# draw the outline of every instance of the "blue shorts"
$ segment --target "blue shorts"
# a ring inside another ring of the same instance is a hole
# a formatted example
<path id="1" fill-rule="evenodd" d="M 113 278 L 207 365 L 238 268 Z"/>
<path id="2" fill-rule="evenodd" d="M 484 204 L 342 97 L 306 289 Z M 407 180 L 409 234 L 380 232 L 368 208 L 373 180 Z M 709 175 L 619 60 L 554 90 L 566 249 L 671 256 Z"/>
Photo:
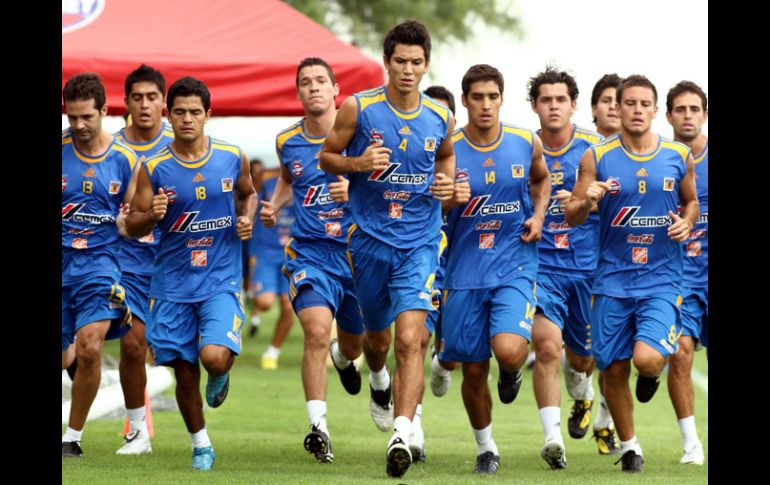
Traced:
<path id="1" fill-rule="evenodd" d="M 691 337 L 700 342 L 702 346 L 707 347 L 708 341 L 708 288 L 690 288 L 684 287 L 682 291 L 683 302 L 680 309 L 681 313 L 682 327 L 682 335 Z"/>
<path id="2" fill-rule="evenodd" d="M 283 253 L 279 250 L 259 250 L 256 254 L 256 262 L 252 279 L 253 288 L 256 295 L 268 292 L 280 295 L 289 294 L 289 289 L 288 280 L 282 272 L 282 267 L 284 262 Z"/>
<path id="3" fill-rule="evenodd" d="M 591 312 L 592 325 L 591 329 L 592 349 L 597 366 L 601 371 L 614 362 L 632 359 L 635 341 L 642 341 L 654 348 L 666 359 L 678 350 L 678 340 L 682 329 L 680 314 L 681 296 L 675 294 L 663 293 L 658 295 L 635 298 L 615 298 L 603 295 L 594 295 Z"/>
<path id="4" fill-rule="evenodd" d="M 178 358 L 197 366 L 199 353 L 202 346 L 210 344 L 224 346 L 237 355 L 240 351 L 242 326 L 245 317 L 239 293 L 222 292 L 200 302 L 184 303 L 155 299 L 150 299 L 148 318 L 146 325 L 146 334 L 148 346 L 153 350 L 156 365 L 168 365 Z"/>
<path id="5" fill-rule="evenodd" d="M 287 282 L 292 303 L 304 287 L 310 287 L 331 310 L 337 321 L 338 327 L 351 334 L 360 335 L 364 332 L 363 319 L 359 308 L 344 244 L 332 241 L 291 239 L 285 249 L 286 256 L 284 268 L 289 278 L 283 277 Z M 295 313 L 305 307 L 294 306 Z"/>
<path id="6" fill-rule="evenodd" d="M 66 350 L 74 341 L 77 331 L 82 327 L 88 324 L 105 320 L 110 321 L 110 328 L 106 336 L 107 340 L 120 338 L 130 330 L 132 318 L 130 308 L 126 301 L 126 290 L 114 278 L 107 276 L 94 276 L 83 281 L 62 287 L 62 351 Z"/>
<path id="7" fill-rule="evenodd" d="M 510 333 L 519 335 L 530 341 L 536 302 L 534 278 L 521 276 L 501 285 L 492 288 L 463 290 L 444 290 L 439 359 L 443 361 L 468 362 L 481 362 L 491 358 L 491 338 L 500 333 Z"/>
<path id="8" fill-rule="evenodd" d="M 418 247 L 407 249 L 399 249 L 370 236 L 353 224 L 348 233 L 348 256 L 358 299 L 362 312 L 366 328 L 371 331 L 379 331 L 389 327 L 400 313 L 410 310 L 423 310 L 429 312 L 433 310 L 431 293 L 438 265 L 439 245 L 442 236 L 438 233 L 435 238 Z"/>
<path id="9" fill-rule="evenodd" d="M 151 275 L 142 275 L 124 272 L 121 277 L 121 283 L 126 291 L 126 300 L 130 308 L 135 321 L 140 321 L 145 324 L 149 305 L 149 294 Z"/>
<path id="10" fill-rule="evenodd" d="M 435 287 L 432 291 L 432 298 L 431 303 L 434 309 L 435 310 L 429 312 L 426 318 L 425 327 L 431 336 L 440 325 L 440 323 L 442 312 L 442 306 L 441 290 Z"/>
<path id="11" fill-rule="evenodd" d="M 574 276 L 569 277 L 563 275 L 539 273 L 537 277 L 537 313 L 541 313 L 561 329 L 563 340 L 568 347 L 578 355 L 586 357 L 591 355 L 590 317 L 591 280 Z"/>

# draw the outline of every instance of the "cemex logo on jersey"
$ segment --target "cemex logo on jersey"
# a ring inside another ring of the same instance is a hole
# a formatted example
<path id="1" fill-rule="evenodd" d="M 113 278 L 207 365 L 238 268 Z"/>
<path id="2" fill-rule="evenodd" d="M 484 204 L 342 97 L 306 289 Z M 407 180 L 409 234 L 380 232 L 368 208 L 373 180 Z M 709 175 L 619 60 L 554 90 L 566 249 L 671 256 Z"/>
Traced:
<path id="1" fill-rule="evenodd" d="M 114 223 L 116 218 L 111 214 L 91 214 L 80 211 L 86 207 L 86 203 L 70 203 L 62 207 L 62 221 L 68 221 L 79 222 L 98 225 L 99 224 Z"/>
<path id="2" fill-rule="evenodd" d="M 292 162 L 291 167 L 292 172 L 295 177 L 299 177 L 303 174 L 303 168 L 302 163 L 296 160 Z"/>
<path id="3" fill-rule="evenodd" d="M 380 142 L 384 142 L 384 139 L 382 135 L 382 131 L 375 128 L 371 128 L 369 132 L 369 137 L 370 145 L 373 145 Z"/>
<path id="4" fill-rule="evenodd" d="M 547 214 L 555 216 L 562 215 L 564 214 L 564 210 L 559 200 L 554 198 L 551 202 L 547 210 Z"/>
<path id="5" fill-rule="evenodd" d="M 606 182 L 608 183 L 610 187 L 607 191 L 610 195 L 616 195 L 620 192 L 621 188 L 621 184 L 619 180 L 619 179 L 613 177 L 609 177 Z"/>
<path id="6" fill-rule="evenodd" d="M 324 194 L 322 193 L 325 186 L 325 184 L 322 184 L 309 187 L 305 196 L 303 200 L 303 206 L 308 207 L 316 205 L 323 205 L 333 203 L 333 199 L 328 193 Z"/>
<path id="7" fill-rule="evenodd" d="M 520 210 L 520 201 L 497 203 L 485 205 L 491 196 L 492 195 L 485 195 L 483 196 L 476 196 L 469 201 L 461 216 L 462 217 L 467 217 L 484 216 L 492 214 L 505 214 L 517 212 Z"/>
<path id="8" fill-rule="evenodd" d="M 232 220 L 231 216 L 227 216 L 219 218 L 199 221 L 195 221 L 200 211 L 194 211 L 192 212 L 185 212 L 175 221 L 170 230 L 170 232 L 199 232 L 221 229 L 232 226 Z"/>
<path id="9" fill-rule="evenodd" d="M 620 209 L 618 213 L 613 219 L 611 223 L 611 227 L 664 227 L 670 225 L 672 221 L 667 215 L 659 216 L 644 216 L 634 217 L 641 207 L 639 206 L 628 206 Z"/>
<path id="10" fill-rule="evenodd" d="M 324 211 L 318 212 L 317 217 L 321 220 L 328 220 L 339 219 L 343 218 L 344 214 L 344 210 L 341 208 L 336 208 L 329 211 Z"/>
<path id="11" fill-rule="evenodd" d="M 401 165 L 400 163 L 392 163 L 386 168 L 372 172 L 368 179 L 370 181 L 381 183 L 388 182 L 395 184 L 420 185 L 427 183 L 428 178 L 428 174 L 408 174 L 394 173 Z"/>

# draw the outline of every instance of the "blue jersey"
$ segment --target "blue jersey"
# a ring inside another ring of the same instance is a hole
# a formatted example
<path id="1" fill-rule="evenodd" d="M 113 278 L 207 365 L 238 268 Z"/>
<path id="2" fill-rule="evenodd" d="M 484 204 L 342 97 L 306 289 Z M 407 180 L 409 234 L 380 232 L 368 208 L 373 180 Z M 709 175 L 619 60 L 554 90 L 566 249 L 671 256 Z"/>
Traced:
<path id="1" fill-rule="evenodd" d="M 347 149 L 347 155 L 353 157 L 360 156 L 371 143 L 383 142 L 383 146 L 391 149 L 389 166 L 385 169 L 371 172 L 350 173 L 350 206 L 354 221 L 365 233 L 396 248 L 415 248 L 436 237 L 441 227 L 441 205 L 428 190 L 434 179 L 436 151 L 446 136 L 451 115 L 448 109 L 421 94 L 419 107 L 415 111 L 407 113 L 399 111 L 389 100 L 384 86 L 379 88 L 355 94 L 358 110 L 356 131 Z"/>
<path id="2" fill-rule="evenodd" d="M 526 275 L 534 279 L 538 268 L 537 243 L 524 243 L 520 238 L 524 230 L 523 223 L 535 213 L 529 190 L 529 181 L 535 134 L 531 131 L 502 123 L 498 139 L 488 146 L 479 146 L 470 141 L 463 128 L 453 134 L 454 148 L 456 153 L 458 178 L 468 176 L 471 190 L 471 199 L 453 210 L 447 215 L 449 247 L 444 285 L 446 289 L 478 289 L 496 287 L 519 275 Z"/>
<path id="3" fill-rule="evenodd" d="M 117 261 L 114 246 L 120 237 L 115 222 L 137 160 L 136 153 L 115 139 L 101 156 L 92 157 L 84 154 L 77 149 L 69 128 L 62 132 L 62 284 L 66 285 L 83 278 L 98 274 L 113 275 Z"/>
<path id="4" fill-rule="evenodd" d="M 598 212 L 591 212 L 586 222 L 574 228 L 567 224 L 563 210 L 558 200 L 552 197 L 543 225 L 542 236 L 538 246 L 539 266 L 539 273 L 592 277 L 597 261 L 599 218 Z M 562 147 L 554 150 L 544 149 L 544 157 L 549 169 L 551 181 L 551 193 L 553 197 L 559 190 L 572 191 L 576 181 L 580 160 L 587 149 L 601 141 L 601 136 L 596 133 L 580 129 L 573 125 L 573 133 L 571 139 Z"/>
<path id="5" fill-rule="evenodd" d="M 255 255 L 258 251 L 269 250 L 283 254 L 284 247 L 288 242 L 291 236 L 291 229 L 295 221 L 294 206 L 290 204 L 284 207 L 278 215 L 277 224 L 273 227 L 268 228 L 263 225 L 259 217 L 255 218 L 250 248 L 250 254 Z M 267 178 L 263 178 L 261 191 L 258 194 L 259 201 L 270 201 L 274 192 L 279 174 L 267 174 Z"/>
<path id="6" fill-rule="evenodd" d="M 684 285 L 694 288 L 708 288 L 708 143 L 702 153 L 694 158 L 697 193 L 700 209 L 700 216 L 696 225 L 685 242 L 684 275 Z"/>
<path id="7" fill-rule="evenodd" d="M 348 230 L 353 221 L 353 217 L 347 203 L 334 202 L 328 192 L 328 184 L 338 182 L 337 177 L 320 169 L 319 151 L 326 137 L 313 138 L 304 131 L 304 118 L 278 134 L 276 138 L 276 149 L 279 160 L 291 173 L 293 198 L 295 210 L 295 222 L 291 232 L 292 237 L 303 239 L 313 239 L 332 240 L 345 245 Z"/>
<path id="8" fill-rule="evenodd" d="M 610 182 L 611 188 L 599 203 L 600 225 L 599 261 L 592 292 L 616 298 L 635 298 L 670 292 L 678 292 L 682 279 L 682 246 L 668 237 L 667 231 L 672 222 L 668 214 L 669 210 L 676 213 L 679 200 L 679 188 L 687 168 L 686 162 L 691 150 L 685 145 L 659 137 L 658 147 L 650 154 L 638 156 L 625 147 L 617 134 L 591 149 L 595 155 L 597 180 Z"/>
<path id="9" fill-rule="evenodd" d="M 160 236 L 160 229 L 156 227 L 153 232 L 139 239 L 130 239 L 121 241 L 119 253 L 121 269 L 125 272 L 148 276 L 152 274 L 154 261 L 157 254 L 157 247 Z M 155 154 L 174 139 L 174 133 L 170 126 L 164 123 L 163 128 L 155 138 L 149 142 L 141 143 L 128 141 L 125 135 L 125 129 L 122 129 L 113 136 L 135 151 L 141 163 Z"/>
<path id="10" fill-rule="evenodd" d="M 226 291 L 239 291 L 242 272 L 242 244 L 237 235 L 234 189 L 241 172 L 242 154 L 237 147 L 209 137 L 209 152 L 198 161 L 190 162 L 179 159 L 168 146 L 145 163 L 154 193 L 161 187 L 169 198 L 166 216 L 158 222 L 161 232 L 159 250 L 151 282 L 149 297 L 178 302 L 199 302 Z"/>

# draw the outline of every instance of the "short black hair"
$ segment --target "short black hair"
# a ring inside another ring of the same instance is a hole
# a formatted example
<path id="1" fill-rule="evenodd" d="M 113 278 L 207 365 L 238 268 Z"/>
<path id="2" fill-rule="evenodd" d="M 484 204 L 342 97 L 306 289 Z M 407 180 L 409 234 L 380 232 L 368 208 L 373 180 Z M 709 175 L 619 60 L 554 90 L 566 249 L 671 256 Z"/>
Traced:
<path id="1" fill-rule="evenodd" d="M 631 87 L 644 87 L 652 90 L 654 97 L 654 103 L 657 105 L 658 96 L 656 87 L 648 78 L 643 75 L 633 74 L 624 79 L 620 86 L 619 85 L 616 91 L 616 99 L 619 104 L 621 100 L 624 89 Z"/>
<path id="2" fill-rule="evenodd" d="M 206 112 L 210 109 L 210 93 L 204 82 L 189 76 L 187 77 L 183 77 L 172 84 L 168 91 L 167 100 L 167 105 L 169 110 L 173 109 L 174 102 L 176 97 L 199 96 Z"/>
<path id="3" fill-rule="evenodd" d="M 485 64 L 477 64 L 470 67 L 463 77 L 461 84 L 463 96 L 467 96 L 473 83 L 487 81 L 492 81 L 497 84 L 502 96 L 504 89 L 504 79 L 500 71 L 492 66 Z"/>
<path id="4" fill-rule="evenodd" d="M 101 110 L 106 102 L 106 96 L 104 87 L 101 79 L 95 72 L 84 72 L 75 75 L 68 79 L 63 89 L 63 99 L 65 103 L 69 101 L 86 101 L 93 98 L 96 110 Z"/>
<path id="5" fill-rule="evenodd" d="M 429 97 L 445 101 L 453 115 L 455 114 L 455 103 L 453 94 L 449 90 L 442 86 L 436 85 L 429 87 L 422 92 Z"/>
<path id="6" fill-rule="evenodd" d="M 162 96 L 165 96 L 166 92 L 166 81 L 163 75 L 157 70 L 149 66 L 142 64 L 141 66 L 130 73 L 125 80 L 125 97 L 128 98 L 132 90 L 134 84 L 138 82 L 145 82 L 154 83 L 158 88 Z"/>
<path id="7" fill-rule="evenodd" d="M 430 35 L 426 26 L 418 21 L 412 20 L 408 20 L 393 27 L 387 34 L 384 40 L 384 53 L 386 60 L 390 60 L 397 44 L 412 45 L 418 45 L 422 47 L 424 51 L 426 62 L 430 60 L 431 44 L 431 40 Z"/>
<path id="8" fill-rule="evenodd" d="M 302 69 L 309 66 L 318 65 L 323 66 L 326 70 L 333 85 L 337 83 L 336 78 L 334 74 L 332 69 L 327 62 L 320 58 L 316 57 L 307 57 L 300 62 L 297 68 L 296 75 L 296 85 L 298 90 L 299 86 L 300 73 Z"/>
<path id="9" fill-rule="evenodd" d="M 703 111 L 707 111 L 707 96 L 700 86 L 690 81 L 683 80 L 670 89 L 667 95 L 666 105 L 668 114 L 672 112 L 674 99 L 680 95 L 686 93 L 692 93 L 698 95 L 701 99 L 702 107 Z"/>
<path id="10" fill-rule="evenodd" d="M 566 84 L 571 101 L 576 101 L 579 94 L 579 90 L 576 81 L 573 76 L 565 71 L 559 71 L 556 67 L 549 65 L 546 69 L 528 80 L 528 101 L 535 103 L 539 95 L 539 89 L 542 84 L 553 84 L 562 83 Z"/>

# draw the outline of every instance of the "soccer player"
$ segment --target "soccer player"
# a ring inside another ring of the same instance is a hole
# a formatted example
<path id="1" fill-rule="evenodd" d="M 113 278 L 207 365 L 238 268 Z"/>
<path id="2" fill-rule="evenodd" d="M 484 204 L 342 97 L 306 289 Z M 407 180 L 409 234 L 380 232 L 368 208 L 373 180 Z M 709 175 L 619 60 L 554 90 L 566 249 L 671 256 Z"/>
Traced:
<path id="1" fill-rule="evenodd" d="M 616 73 L 610 74 L 606 74 L 599 79 L 594 86 L 591 97 L 591 107 L 593 119 L 597 132 L 605 138 L 614 135 L 620 131 L 620 123 L 616 98 L 616 90 L 623 80 Z"/>
<path id="2" fill-rule="evenodd" d="M 192 468 L 209 471 L 214 464 L 215 454 L 205 426 L 199 385 L 200 377 L 199 360 L 207 371 L 206 400 L 210 407 L 219 407 L 226 398 L 229 387 L 229 371 L 240 348 L 244 312 L 240 301 L 242 240 L 250 239 L 257 198 L 250 177 L 248 160 L 239 148 L 205 135 L 205 126 L 211 115 L 209 90 L 200 80 L 184 76 L 168 89 L 169 120 L 174 132 L 174 141 L 146 162 L 138 177 L 136 190 L 126 222 L 130 237 L 146 236 L 157 224 L 161 230 L 161 239 L 150 288 L 150 303 L 147 324 L 147 339 L 157 364 L 173 367 L 176 379 L 176 399 L 193 445 Z"/>
<path id="3" fill-rule="evenodd" d="M 156 227 L 150 234 L 139 239 L 126 239 L 121 241 L 119 256 L 122 273 L 121 283 L 126 290 L 127 302 L 132 311 L 132 329 L 121 338 L 119 370 L 129 424 L 129 432 L 125 437 L 123 446 L 116 453 L 120 455 L 133 455 L 151 453 L 152 449 L 145 419 L 145 389 L 147 382 L 145 366 L 147 351 L 145 324 L 149 303 L 149 287 L 161 231 Z M 143 64 L 128 75 L 125 82 L 125 106 L 132 123 L 113 135 L 134 151 L 141 162 L 155 154 L 173 140 L 173 130 L 162 121 L 166 110 L 166 80 L 159 71 Z"/>
<path id="4" fill-rule="evenodd" d="M 379 429 L 388 430 L 390 423 L 391 384 L 385 361 L 391 342 L 391 323 L 395 320 L 396 333 L 394 345 L 397 364 L 392 388 L 395 404 L 393 434 L 388 443 L 386 473 L 397 478 L 406 472 L 412 461 L 409 445 L 411 424 L 424 383 L 423 368 L 420 359 L 420 335 L 428 311 L 432 310 L 431 293 L 438 261 L 441 219 L 441 201 L 451 199 L 454 186 L 455 166 L 451 140 L 454 120 L 449 110 L 420 93 L 419 84 L 430 63 L 431 40 L 426 27 L 417 21 L 406 21 L 392 28 L 385 37 L 383 62 L 388 72 L 388 83 L 384 86 L 355 94 L 342 103 L 334 125 L 321 151 L 321 168 L 333 174 L 350 174 L 350 207 L 354 223 L 348 233 L 348 251 L 356 290 L 367 331 L 364 348 L 370 368 L 371 403 L 370 410 Z"/>
<path id="5" fill-rule="evenodd" d="M 592 208 L 598 204 L 600 219 L 599 259 L 592 289 L 591 330 L 592 351 L 598 368 L 605 371 L 605 396 L 620 439 L 622 471 L 639 473 L 643 468 L 642 450 L 635 434 L 633 419 L 633 403 L 629 385 L 631 358 L 639 373 L 636 385 L 636 397 L 641 402 L 648 402 L 657 390 L 661 373 L 671 355 L 675 353 L 681 327 L 680 317 L 682 269 L 682 249 L 680 243 L 688 237 L 698 217 L 699 212 L 695 186 L 692 154 L 686 145 L 665 139 L 651 131 L 651 123 L 657 112 L 657 89 L 645 76 L 631 75 L 619 86 L 616 93 L 621 121 L 620 133 L 587 150 L 581 159 L 578 179 L 565 210 L 567 223 L 573 227 L 586 221 Z M 675 213 L 681 203 L 681 215 Z"/>
<path id="6" fill-rule="evenodd" d="M 62 457 L 79 457 L 83 454 L 80 444 L 84 424 L 100 384 L 102 347 L 105 340 L 119 338 L 130 330 L 131 314 L 126 302 L 126 291 L 121 285 L 117 246 L 120 237 L 117 220 L 126 216 L 119 208 L 121 203 L 130 200 L 129 185 L 137 159 L 135 153 L 101 128 L 107 111 L 105 90 L 99 77 L 93 73 L 79 73 L 66 81 L 63 91 L 63 100 L 70 127 L 62 133 L 62 367 L 68 367 L 72 359 L 70 345 L 75 342 L 75 355 L 79 365 L 72 384 L 72 398 L 68 425 L 62 439 Z"/>
<path id="7" fill-rule="evenodd" d="M 694 395 L 691 375 L 695 345 L 699 341 L 705 347 L 708 343 L 708 138 L 701 130 L 708 117 L 707 98 L 701 87 L 691 81 L 682 81 L 668 91 L 666 103 L 666 118 L 673 128 L 675 140 L 685 144 L 692 150 L 700 213 L 698 222 L 683 244 L 685 252 L 684 262 L 683 299 L 681 307 L 682 331 L 677 352 L 671 356 L 668 375 L 668 389 L 677 417 L 684 445 L 684 453 L 679 463 L 702 465 L 704 461 L 704 453 L 702 444 L 698 437 L 694 417 Z"/>
<path id="8" fill-rule="evenodd" d="M 310 57 L 302 60 L 297 68 L 296 81 L 297 94 L 305 112 L 305 117 L 276 136 L 276 148 L 282 168 L 271 201 L 263 201 L 260 216 L 267 228 L 275 225 L 278 213 L 293 200 L 296 220 L 291 230 L 292 238 L 286 247 L 285 270 L 288 276 L 293 305 L 304 331 L 304 349 L 302 363 L 302 379 L 311 431 L 304 439 L 304 448 L 322 463 L 331 463 L 334 458 L 327 422 L 326 386 L 327 382 L 326 353 L 328 349 L 346 392 L 355 395 L 360 391 L 361 383 L 360 373 L 354 361 L 362 352 L 364 328 L 346 255 L 345 236 L 352 222 L 347 193 L 348 182 L 344 177 L 332 175 L 321 170 L 318 160 L 319 152 L 336 116 L 335 100 L 340 91 L 331 67 L 323 59 Z M 338 338 L 330 342 L 331 327 L 336 317 Z"/>
<path id="9" fill-rule="evenodd" d="M 453 135 L 458 171 L 468 173 L 471 199 L 451 210 L 447 216 L 449 247 L 443 297 L 444 309 L 439 359 L 462 362 L 463 373 L 462 396 L 477 443 L 476 473 L 496 473 L 501 458 L 492 435 L 492 401 L 487 381 L 492 350 L 499 364 L 498 394 L 502 403 L 510 403 L 517 397 L 522 381 L 522 367 L 526 361 L 535 308 L 535 281 L 538 267 L 537 242 L 540 238 L 551 187 L 541 141 L 533 132 L 500 122 L 499 112 L 503 102 L 504 78 L 497 68 L 484 64 L 471 66 L 462 79 L 462 102 L 468 111 L 468 124 Z"/>

